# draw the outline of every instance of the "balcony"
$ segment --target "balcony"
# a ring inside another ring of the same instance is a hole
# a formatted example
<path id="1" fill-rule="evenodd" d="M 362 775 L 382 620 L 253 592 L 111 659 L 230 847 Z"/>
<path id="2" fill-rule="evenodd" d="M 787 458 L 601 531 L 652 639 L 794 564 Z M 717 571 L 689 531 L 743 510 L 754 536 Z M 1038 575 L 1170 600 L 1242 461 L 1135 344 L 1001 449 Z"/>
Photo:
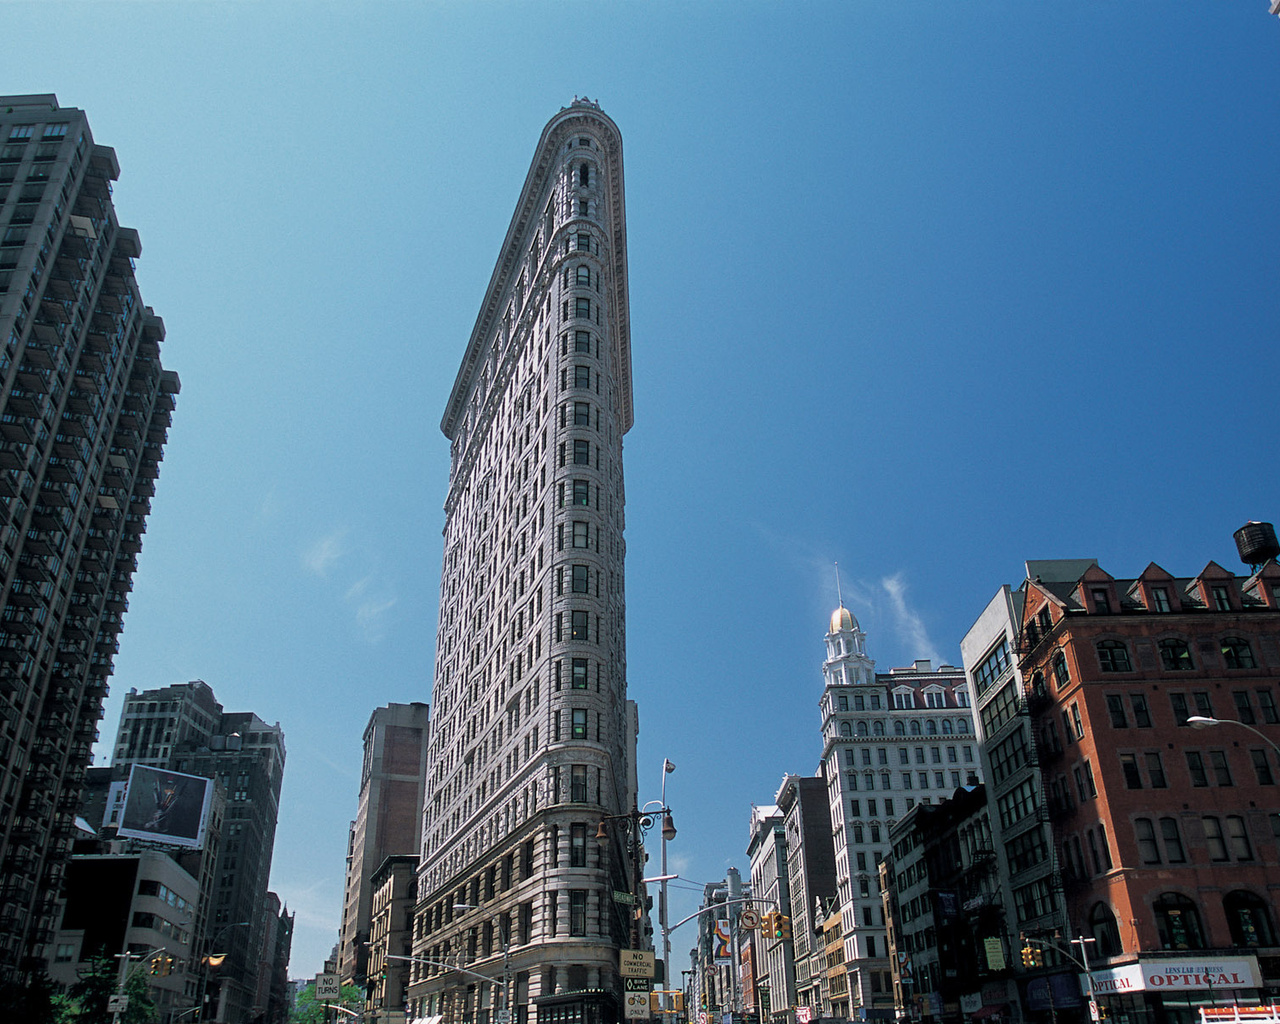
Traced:
<path id="1" fill-rule="evenodd" d="M 87 259 L 92 255 L 92 249 L 89 238 L 67 232 L 63 237 L 57 259 L 70 259 L 74 260 Z"/>
<path id="2" fill-rule="evenodd" d="M 23 558 L 19 560 L 17 569 L 19 578 L 27 582 L 34 582 L 39 583 L 52 581 L 52 576 L 47 567 L 40 561 L 33 559 Z"/>
<path id="3" fill-rule="evenodd" d="M 30 444 L 34 442 L 34 434 L 28 421 L 15 419 L 0 422 L 0 436 L 9 441 L 22 444 Z"/>
<path id="4" fill-rule="evenodd" d="M 130 259 L 136 259 L 141 255 L 141 248 L 139 236 L 137 229 L 121 227 L 117 233 L 113 253 L 118 253 Z"/>
<path id="5" fill-rule="evenodd" d="M 24 360 L 19 366 L 16 378 L 17 384 L 25 390 L 34 394 L 44 395 L 48 393 L 48 385 L 45 371 L 39 370 L 31 366 Z"/>
<path id="6" fill-rule="evenodd" d="M 53 369 L 55 362 L 52 350 L 45 346 L 29 341 L 23 351 L 21 368 L 21 372 L 33 372 L 37 371 L 48 372 Z M 44 391 L 43 387 L 38 389 Z"/>
<path id="7" fill-rule="evenodd" d="M 80 195 L 100 200 L 105 200 L 111 197 L 111 189 L 109 183 L 103 178 L 90 176 L 86 176 L 83 180 L 80 191 Z"/>

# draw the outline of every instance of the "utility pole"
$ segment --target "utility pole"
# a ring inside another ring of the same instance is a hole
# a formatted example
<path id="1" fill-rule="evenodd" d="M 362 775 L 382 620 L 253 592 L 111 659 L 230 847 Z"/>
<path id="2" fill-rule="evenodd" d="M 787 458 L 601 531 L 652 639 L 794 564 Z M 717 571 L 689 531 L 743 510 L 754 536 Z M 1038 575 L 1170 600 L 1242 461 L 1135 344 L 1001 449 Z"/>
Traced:
<path id="1" fill-rule="evenodd" d="M 738 915 L 742 889 L 740 873 L 735 867 L 729 867 L 727 873 L 727 889 L 729 900 L 726 906 L 730 931 L 730 973 L 731 989 L 730 1014 L 739 1013 L 741 1009 L 738 972 L 740 951 L 739 946 Z"/>

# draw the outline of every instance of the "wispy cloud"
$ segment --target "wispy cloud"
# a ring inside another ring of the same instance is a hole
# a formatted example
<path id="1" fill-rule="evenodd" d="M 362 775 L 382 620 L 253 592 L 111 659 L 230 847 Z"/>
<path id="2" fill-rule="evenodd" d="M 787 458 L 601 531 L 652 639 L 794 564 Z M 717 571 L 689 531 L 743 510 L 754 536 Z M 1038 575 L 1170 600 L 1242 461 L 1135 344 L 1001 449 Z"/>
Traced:
<path id="1" fill-rule="evenodd" d="M 938 664 L 942 660 L 928 634 L 927 629 L 920 615 L 908 605 L 906 597 L 907 587 L 901 572 L 881 579 L 881 585 L 888 596 L 895 630 L 900 640 L 913 654 L 913 658 L 927 658 Z"/>
<path id="2" fill-rule="evenodd" d="M 326 577 L 331 567 L 346 553 L 345 543 L 346 529 L 341 529 L 331 533 L 312 544 L 302 555 L 302 565 L 315 576 Z"/>
<path id="3" fill-rule="evenodd" d="M 377 643 L 385 638 L 389 625 L 389 614 L 399 600 L 393 587 L 376 569 L 377 557 L 368 551 L 352 550 L 348 542 L 350 529 L 342 527 L 331 531 L 311 544 L 301 555 L 301 563 L 306 572 L 341 587 L 342 599 L 353 614 L 356 624 L 368 642 Z M 352 575 L 364 571 L 351 583 L 345 583 Z"/>
<path id="4" fill-rule="evenodd" d="M 359 580 L 348 589 L 346 599 L 355 611 L 356 620 L 369 642 L 377 642 L 385 637 L 387 626 L 387 614 L 396 604 L 398 600 L 385 585 L 378 582 L 370 575 Z"/>

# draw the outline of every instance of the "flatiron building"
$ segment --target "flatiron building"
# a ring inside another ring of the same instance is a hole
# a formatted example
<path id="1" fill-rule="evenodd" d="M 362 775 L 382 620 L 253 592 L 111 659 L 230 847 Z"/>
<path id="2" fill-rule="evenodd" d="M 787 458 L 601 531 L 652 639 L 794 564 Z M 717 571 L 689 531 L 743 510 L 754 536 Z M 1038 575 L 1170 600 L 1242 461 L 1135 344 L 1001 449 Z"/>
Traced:
<path id="1" fill-rule="evenodd" d="M 114 150 L 94 143 L 85 114 L 46 95 L 0 96 L 0 473 L 0 1003 L 9 1005 L 8 991 L 42 969 L 53 929 L 85 771 L 99 720 L 179 382 L 158 360 L 164 324 L 140 298 L 133 262 L 140 253 L 138 233 L 117 223 L 110 184 L 120 173 Z"/>
<path id="2" fill-rule="evenodd" d="M 414 956 L 409 992 L 409 1017 L 452 1021 L 620 1018 L 619 948 L 648 946 L 644 915 L 614 895 L 639 889 L 637 840 L 627 821 L 603 821 L 635 809 L 636 709 L 626 698 L 622 437 L 633 423 L 622 149 L 618 128 L 592 101 L 574 100 L 543 129 L 444 414 L 442 428 L 451 445 L 430 746 L 423 812 Z"/>

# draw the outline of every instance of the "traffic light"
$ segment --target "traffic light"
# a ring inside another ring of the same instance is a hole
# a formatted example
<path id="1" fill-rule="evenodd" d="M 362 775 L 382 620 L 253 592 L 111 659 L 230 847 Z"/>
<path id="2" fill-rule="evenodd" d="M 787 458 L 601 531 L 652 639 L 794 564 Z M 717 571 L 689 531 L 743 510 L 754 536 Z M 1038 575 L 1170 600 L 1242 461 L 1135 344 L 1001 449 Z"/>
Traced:
<path id="1" fill-rule="evenodd" d="M 776 934 L 777 938 L 786 940 L 791 939 L 792 935 L 791 922 L 789 917 L 785 915 L 778 915 L 778 926 Z"/>
<path id="2" fill-rule="evenodd" d="M 155 976 L 159 976 L 161 973 L 161 958 L 157 957 L 150 961 L 148 970 L 150 975 Z"/>
<path id="3" fill-rule="evenodd" d="M 762 934 L 766 937 L 774 935 L 774 921 L 778 914 L 773 911 L 765 912 L 761 917 L 761 924 Z"/>
<path id="4" fill-rule="evenodd" d="M 1099 1021 L 1105 1021 L 1109 1019 L 1109 1012 L 1105 1003 L 1099 1001 L 1097 1002 L 1098 1012 L 1098 1017 Z"/>
<path id="5" fill-rule="evenodd" d="M 1034 966 L 1035 950 L 1029 945 L 1024 945 L 1021 950 L 1021 960 L 1024 968 L 1030 968 Z"/>
<path id="6" fill-rule="evenodd" d="M 1042 950 L 1036 947 L 1032 947 L 1032 967 L 1044 967 L 1044 955 Z"/>

